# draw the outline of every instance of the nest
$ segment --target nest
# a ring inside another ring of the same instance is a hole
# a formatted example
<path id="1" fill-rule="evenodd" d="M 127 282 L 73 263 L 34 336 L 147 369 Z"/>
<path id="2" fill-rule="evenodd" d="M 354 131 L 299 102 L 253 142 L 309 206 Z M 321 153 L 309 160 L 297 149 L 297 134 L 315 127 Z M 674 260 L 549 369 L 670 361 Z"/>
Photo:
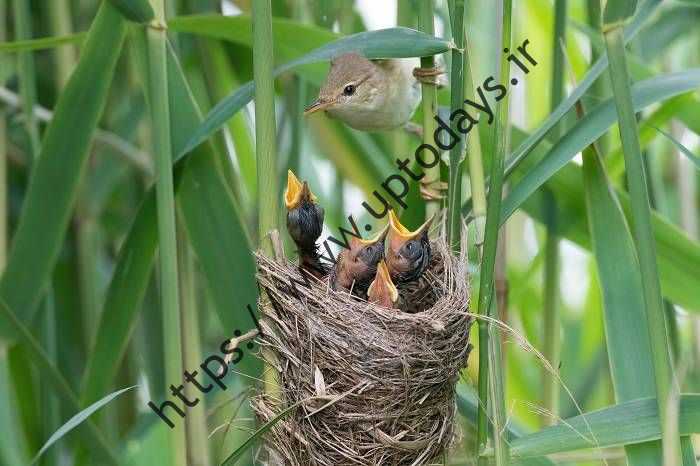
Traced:
<path id="1" fill-rule="evenodd" d="M 268 293 L 270 299 L 260 303 L 263 335 L 259 338 L 264 358 L 278 370 L 279 393 L 254 397 L 252 405 L 260 421 L 267 422 L 289 407 L 296 406 L 267 432 L 264 437 L 269 464 L 338 466 L 343 465 L 420 465 L 441 460 L 458 433 L 455 427 L 455 387 L 461 369 L 465 367 L 470 350 L 469 329 L 472 321 L 468 313 L 469 299 L 465 260 L 451 256 L 443 240 L 432 243 L 433 258 L 418 285 L 402 291 L 404 302 L 419 303 L 420 312 L 409 313 L 386 309 L 355 298 L 348 293 L 331 290 L 327 282 L 308 277 L 310 287 L 301 285 L 305 280 L 297 267 L 289 262 L 279 263 L 261 254 L 257 256 L 259 285 Z"/>

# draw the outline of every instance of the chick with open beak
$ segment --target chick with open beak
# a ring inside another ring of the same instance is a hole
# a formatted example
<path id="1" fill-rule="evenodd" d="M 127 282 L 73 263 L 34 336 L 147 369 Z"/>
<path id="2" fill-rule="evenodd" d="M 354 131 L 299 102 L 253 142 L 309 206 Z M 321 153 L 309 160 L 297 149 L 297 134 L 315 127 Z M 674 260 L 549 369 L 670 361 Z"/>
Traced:
<path id="1" fill-rule="evenodd" d="M 333 290 L 349 290 L 354 295 L 366 299 L 368 288 L 377 271 L 377 264 L 384 258 L 384 243 L 388 226 L 373 238 L 366 240 L 352 236 L 348 243 L 349 247 L 341 252 L 331 273 L 330 283 Z"/>
<path id="2" fill-rule="evenodd" d="M 392 281 L 388 269 L 384 260 L 382 260 L 378 263 L 376 276 L 369 287 L 367 293 L 368 297 L 368 301 L 389 309 L 398 309 L 396 305 L 399 299 L 399 294 L 398 290 Z"/>
<path id="3" fill-rule="evenodd" d="M 431 253 L 428 231 L 434 217 L 432 217 L 417 229 L 412 232 L 402 225 L 393 210 L 389 211 L 389 230 L 387 238 L 386 262 L 392 281 L 399 286 L 418 280 L 430 263 Z"/>
<path id="4" fill-rule="evenodd" d="M 317 198 L 310 190 L 306 181 L 300 182 L 291 170 L 288 170 L 288 181 L 284 196 L 285 205 L 287 209 L 287 228 L 298 249 L 300 267 L 308 271 L 314 276 L 321 278 L 327 275 L 328 269 L 326 265 L 321 262 L 316 242 L 321 235 L 324 221 L 324 210 L 317 202 Z"/>

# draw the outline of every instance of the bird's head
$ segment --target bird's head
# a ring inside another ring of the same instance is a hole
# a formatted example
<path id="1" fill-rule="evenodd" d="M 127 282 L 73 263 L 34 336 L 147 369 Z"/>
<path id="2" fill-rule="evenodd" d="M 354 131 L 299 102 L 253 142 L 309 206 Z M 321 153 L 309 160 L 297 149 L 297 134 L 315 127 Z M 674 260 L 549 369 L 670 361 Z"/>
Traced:
<path id="1" fill-rule="evenodd" d="M 354 281 L 366 287 L 370 280 L 375 276 L 377 264 L 383 259 L 385 246 L 384 243 L 388 229 L 388 226 L 372 238 L 365 240 L 355 236 L 351 237 L 348 243 L 348 248 L 342 254 L 342 270 L 345 275 L 344 279 L 349 282 Z"/>
<path id="2" fill-rule="evenodd" d="M 393 209 L 389 212 L 389 229 L 387 240 L 386 262 L 391 275 L 395 279 L 411 280 L 417 278 L 427 266 L 430 258 L 430 248 L 428 236 L 428 230 L 434 219 L 434 216 L 429 219 L 416 230 L 411 231 L 401 224 Z"/>
<path id="3" fill-rule="evenodd" d="M 307 250 L 315 246 L 315 242 L 320 236 L 322 232 L 324 216 L 324 210 L 317 202 L 317 198 L 311 191 L 306 181 L 302 182 L 297 178 L 291 170 L 288 170 L 288 180 L 287 187 L 284 194 L 284 200 L 287 211 L 287 227 L 290 235 L 297 245 L 303 250 Z"/>
<path id="4" fill-rule="evenodd" d="M 378 263 L 376 275 L 368 289 L 368 300 L 373 303 L 386 308 L 392 309 L 398 300 L 399 295 L 398 290 L 392 281 L 388 269 L 383 259 Z"/>
<path id="5" fill-rule="evenodd" d="M 340 55 L 331 61 L 331 66 L 325 82 L 321 87 L 318 98 L 305 108 L 304 114 L 307 115 L 322 110 L 328 111 L 331 115 L 341 117 L 345 114 L 374 108 L 377 104 L 380 91 L 381 74 L 374 63 L 360 54 L 353 52 Z"/>
<path id="6" fill-rule="evenodd" d="M 292 170 L 288 170 L 288 178 L 287 185 L 284 196 L 285 205 L 288 211 L 290 211 L 297 208 L 304 203 L 316 203 L 317 199 L 315 195 L 310 190 L 306 181 L 302 182 L 296 177 Z"/>

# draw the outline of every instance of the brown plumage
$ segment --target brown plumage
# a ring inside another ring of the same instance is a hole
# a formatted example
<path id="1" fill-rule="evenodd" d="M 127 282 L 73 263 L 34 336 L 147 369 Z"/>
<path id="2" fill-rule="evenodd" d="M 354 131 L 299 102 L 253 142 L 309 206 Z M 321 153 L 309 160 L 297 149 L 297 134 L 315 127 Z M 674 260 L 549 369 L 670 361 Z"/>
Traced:
<path id="1" fill-rule="evenodd" d="M 428 220 L 415 231 L 410 231 L 402 225 L 392 209 L 389 214 L 389 231 L 387 237 L 386 263 L 392 280 L 399 288 L 404 285 L 419 279 L 430 262 L 431 256 L 430 243 L 428 237 L 428 230 L 434 218 Z"/>
<path id="2" fill-rule="evenodd" d="M 323 110 L 329 115 L 356 129 L 364 131 L 374 131 L 387 130 L 403 126 L 409 121 L 420 101 L 420 85 L 412 73 L 418 63 L 417 59 L 394 59 L 370 60 L 358 53 L 352 52 L 337 56 L 332 60 L 328 75 L 320 90 L 318 98 L 305 109 L 305 115 Z"/>
<path id="3" fill-rule="evenodd" d="M 354 295 L 362 298 L 366 298 L 367 289 L 376 274 L 378 263 L 382 260 L 384 253 L 384 242 L 386 235 L 387 227 L 372 239 L 366 240 L 356 237 L 351 237 L 348 244 L 349 248 L 341 252 L 331 273 L 330 282 L 332 288 L 336 290 L 349 290 Z"/>
<path id="4" fill-rule="evenodd" d="M 284 197 L 285 205 L 287 209 L 287 228 L 298 249 L 300 267 L 320 279 L 328 274 L 328 267 L 321 261 L 316 242 L 320 236 L 323 228 L 324 210 L 316 201 L 316 197 L 310 190 L 306 181 L 300 182 L 291 170 L 288 170 L 288 182 Z"/>
<path id="5" fill-rule="evenodd" d="M 389 309 L 398 309 L 397 304 L 399 297 L 399 293 L 391 278 L 385 262 L 383 260 L 378 263 L 376 276 L 369 286 L 367 293 L 368 297 L 368 301 Z"/>

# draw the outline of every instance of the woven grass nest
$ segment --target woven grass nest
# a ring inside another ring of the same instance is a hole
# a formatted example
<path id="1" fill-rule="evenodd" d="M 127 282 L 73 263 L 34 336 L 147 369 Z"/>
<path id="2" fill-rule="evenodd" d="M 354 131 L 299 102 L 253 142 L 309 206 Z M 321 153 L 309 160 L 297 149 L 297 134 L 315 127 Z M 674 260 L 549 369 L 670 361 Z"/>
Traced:
<path id="1" fill-rule="evenodd" d="M 472 321 L 468 313 L 469 299 L 465 259 L 450 255 L 443 239 L 431 243 L 432 259 L 418 286 L 411 291 L 402 291 L 402 298 L 420 303 L 421 312 L 411 314 L 383 308 L 357 299 L 346 293 L 331 290 L 327 282 L 311 278 L 312 287 L 296 286 L 296 296 L 289 286 L 293 279 L 303 283 L 302 274 L 294 264 L 277 262 L 261 254 L 257 255 L 259 284 L 278 305 L 260 303 L 263 335 L 258 339 L 265 359 L 279 371 L 280 392 L 275 395 L 260 394 L 252 400 L 253 409 L 261 422 L 268 422 L 287 408 L 299 404 L 264 435 L 265 446 L 258 455 L 261 461 L 270 465 L 308 466 L 373 465 L 423 465 L 441 461 L 457 433 L 455 425 L 455 387 L 461 369 L 465 367 L 470 350 L 469 331 Z"/>

